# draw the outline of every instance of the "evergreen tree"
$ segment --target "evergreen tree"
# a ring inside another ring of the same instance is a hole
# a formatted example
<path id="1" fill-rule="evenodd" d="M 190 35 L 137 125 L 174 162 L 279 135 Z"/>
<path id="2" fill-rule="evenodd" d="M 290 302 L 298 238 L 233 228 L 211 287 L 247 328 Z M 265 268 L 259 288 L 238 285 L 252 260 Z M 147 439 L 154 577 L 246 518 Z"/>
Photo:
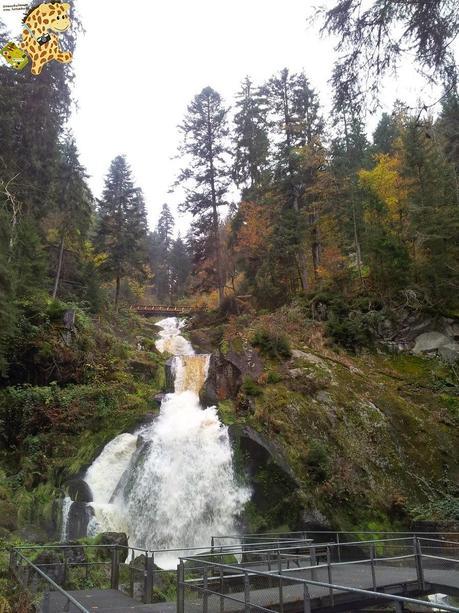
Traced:
<path id="1" fill-rule="evenodd" d="M 223 300 L 225 281 L 222 268 L 221 248 L 219 238 L 219 207 L 226 204 L 225 199 L 228 190 L 230 173 L 227 157 L 227 138 L 229 133 L 227 123 L 227 110 L 223 105 L 221 96 L 210 87 L 206 87 L 196 96 L 188 107 L 186 116 L 180 128 L 184 136 L 184 140 L 181 150 L 182 157 L 186 159 L 188 166 L 181 171 L 177 183 L 186 186 L 186 197 L 181 209 L 193 214 L 194 220 L 192 226 L 194 235 L 193 239 L 195 263 L 199 264 L 204 257 L 208 262 L 208 271 L 218 289 L 220 304 Z"/>
<path id="2" fill-rule="evenodd" d="M 150 237 L 150 261 L 154 276 L 154 286 L 155 294 L 161 302 L 168 301 L 170 302 L 172 298 L 171 266 L 170 259 L 172 247 L 172 237 L 174 226 L 174 219 L 168 205 L 164 204 L 155 230 Z"/>
<path id="3" fill-rule="evenodd" d="M 247 188 L 251 188 L 260 183 L 268 167 L 269 144 L 267 120 L 267 101 L 262 89 L 255 88 L 250 78 L 246 77 L 236 98 L 236 105 L 237 111 L 234 118 L 234 139 L 235 149 L 233 171 L 233 178 L 238 186 L 242 185 Z"/>
<path id="4" fill-rule="evenodd" d="M 361 116 L 361 109 L 357 101 L 357 94 L 353 84 L 348 84 L 345 90 L 339 88 L 335 85 L 333 110 L 334 118 L 334 126 L 338 136 L 332 141 L 332 171 L 335 177 L 340 195 L 340 206 L 337 212 L 344 230 L 343 245 L 345 251 L 349 252 L 349 246 L 353 245 L 355 263 L 361 284 L 363 282 L 363 260 L 362 256 L 363 208 L 358 188 L 357 171 L 369 163 L 369 144 L 365 132 L 364 123 Z"/>
<path id="5" fill-rule="evenodd" d="M 319 111 L 319 101 L 316 93 L 311 87 L 305 73 L 291 74 L 285 68 L 281 73 L 270 79 L 265 88 L 278 137 L 275 157 L 277 182 L 285 199 L 284 212 L 293 211 L 278 216 L 278 226 L 275 235 L 288 237 L 289 243 L 283 246 L 282 253 L 293 259 L 287 268 L 297 270 L 302 290 L 306 291 L 310 285 L 306 252 L 309 243 L 312 266 L 316 273 L 320 257 L 320 240 L 318 230 L 318 210 L 310 196 L 310 190 L 322 165 L 311 162 L 322 149 L 321 139 L 324 129 L 324 123 Z M 285 221 L 286 227 L 281 228 Z"/>
<path id="6" fill-rule="evenodd" d="M 373 134 L 373 145 L 376 152 L 388 154 L 394 152 L 396 138 L 399 136 L 399 131 L 397 123 L 393 114 L 392 116 L 387 113 L 383 113 L 379 122 Z"/>
<path id="7" fill-rule="evenodd" d="M 111 163 L 105 182 L 105 186 L 102 197 L 99 203 L 99 225 L 96 238 L 96 247 L 99 253 L 104 254 L 105 259 L 101 267 L 106 278 L 115 281 L 115 307 L 117 309 L 119 300 L 121 281 L 125 276 L 141 277 L 145 276 L 147 225 L 145 205 L 142 193 L 139 188 L 134 187 L 131 171 L 124 156 L 118 156 Z"/>
<path id="8" fill-rule="evenodd" d="M 92 207 L 92 196 L 86 182 L 87 176 L 83 167 L 80 163 L 75 139 L 69 134 L 60 146 L 60 158 L 57 166 L 54 184 L 54 198 L 57 204 L 54 222 L 57 226 L 57 234 L 59 238 L 58 254 L 53 292 L 53 299 L 57 296 L 63 263 L 65 243 L 72 241 L 81 248 L 88 231 L 91 219 Z"/>
<path id="9" fill-rule="evenodd" d="M 170 256 L 171 280 L 171 291 L 173 299 L 176 300 L 183 297 L 186 289 L 188 278 L 191 271 L 191 261 L 185 243 L 179 235 L 172 245 Z"/>
<path id="10" fill-rule="evenodd" d="M 414 261 L 415 277 L 414 281 L 431 303 L 448 307 L 456 307 L 459 288 L 459 270 L 457 264 L 459 260 L 459 208 L 457 204 L 457 189 L 450 163 L 445 157 L 438 142 L 432 137 L 433 129 L 432 121 L 413 118 L 408 124 L 403 136 L 403 143 L 405 154 L 405 175 L 411 186 L 409 197 L 410 222 L 412 230 L 412 257 Z"/>
<path id="11" fill-rule="evenodd" d="M 8 237 L 7 222 L 3 213 L 0 213 L 0 323 L 0 376 L 5 375 L 7 368 L 6 351 L 11 338 L 14 335 L 16 322 L 16 312 L 14 300 L 14 294 L 13 273 L 11 264 L 9 260 Z"/>

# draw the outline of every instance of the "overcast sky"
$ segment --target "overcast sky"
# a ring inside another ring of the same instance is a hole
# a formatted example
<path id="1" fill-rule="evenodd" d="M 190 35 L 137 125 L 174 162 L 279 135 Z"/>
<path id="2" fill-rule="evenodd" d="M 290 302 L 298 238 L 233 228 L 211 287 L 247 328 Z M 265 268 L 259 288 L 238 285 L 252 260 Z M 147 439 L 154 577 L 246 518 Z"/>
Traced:
<path id="1" fill-rule="evenodd" d="M 243 78 L 248 74 L 259 84 L 284 67 L 297 71 L 304 68 L 313 86 L 319 91 L 324 111 L 328 110 L 331 93 L 327 84 L 334 57 L 332 41 L 320 39 L 316 27 L 309 26 L 307 20 L 318 0 L 163 0 L 136 0 L 132 2 L 117 0 L 78 0 L 78 9 L 86 31 L 80 38 L 74 61 L 76 75 L 75 92 L 79 107 L 72 118 L 72 127 L 78 142 L 82 161 L 87 168 L 94 193 L 99 197 L 110 161 L 118 154 L 125 153 L 132 167 L 137 184 L 145 191 L 150 227 L 154 227 L 162 202 L 169 201 L 175 213 L 178 197 L 167 193 L 176 176 L 177 162 L 170 159 L 177 153 L 178 128 L 190 99 L 208 84 L 219 92 L 230 106 Z M 388 82 L 383 101 L 383 109 L 391 111 L 392 101 L 398 97 L 414 105 L 420 92 L 421 83 L 407 68 L 399 79 Z M 3 17 L 12 30 L 17 29 L 18 14 L 5 13 Z M 188 223 L 182 218 L 178 225 L 183 231 Z M 376 118 L 369 120 L 370 132 L 374 127 Z M 332 0 L 323 0 L 329 6 Z"/>

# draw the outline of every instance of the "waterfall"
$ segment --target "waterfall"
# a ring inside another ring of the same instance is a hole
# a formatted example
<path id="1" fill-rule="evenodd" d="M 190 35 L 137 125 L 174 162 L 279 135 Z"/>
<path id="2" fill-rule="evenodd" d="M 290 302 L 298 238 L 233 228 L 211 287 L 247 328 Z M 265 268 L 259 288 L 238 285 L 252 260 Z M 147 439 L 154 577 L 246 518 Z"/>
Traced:
<path id="1" fill-rule="evenodd" d="M 70 508 L 73 502 L 69 496 L 64 496 L 62 503 L 62 524 L 61 529 L 60 542 L 66 542 L 68 535 L 68 524 Z"/>
<path id="2" fill-rule="evenodd" d="M 157 324 L 161 329 L 157 346 L 159 350 L 173 355 L 172 370 L 174 378 L 174 393 L 167 394 L 162 403 L 159 416 L 149 425 L 141 428 L 133 434 L 122 434 L 109 442 L 87 471 L 85 478 L 93 494 L 93 502 L 89 503 L 95 513 L 87 532 L 93 534 L 103 531 L 126 531 L 130 545 L 147 549 L 188 548 L 210 544 L 211 534 L 234 534 L 236 518 L 250 497 L 248 489 L 237 484 L 233 471 L 232 454 L 227 428 L 220 423 L 215 407 L 204 409 L 200 404 L 198 394 L 207 377 L 210 355 L 196 355 L 190 343 L 180 334 L 184 321 L 169 317 Z M 177 557 L 173 554 L 155 558 L 156 563 L 165 568 L 174 568 Z"/>

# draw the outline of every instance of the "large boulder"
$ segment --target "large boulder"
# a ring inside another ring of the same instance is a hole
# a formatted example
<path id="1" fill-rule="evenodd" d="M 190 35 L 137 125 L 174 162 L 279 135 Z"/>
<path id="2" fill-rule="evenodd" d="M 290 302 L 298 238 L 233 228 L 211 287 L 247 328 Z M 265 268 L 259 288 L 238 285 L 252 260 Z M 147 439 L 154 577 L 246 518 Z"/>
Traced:
<path id="1" fill-rule="evenodd" d="M 126 533 L 109 532 L 105 532 L 98 535 L 97 542 L 98 545 L 113 546 L 119 546 L 119 556 L 122 563 L 126 561 L 129 552 L 128 547 L 128 539 Z M 98 554 L 100 558 L 109 559 L 111 556 L 111 549 L 100 549 Z"/>
<path id="2" fill-rule="evenodd" d="M 144 359 L 140 356 L 135 359 L 131 359 L 128 364 L 129 369 L 134 376 L 139 380 L 148 383 L 154 380 L 158 367 L 156 363 L 144 357 Z"/>
<path id="3" fill-rule="evenodd" d="M 214 405 L 223 400 L 230 398 L 235 398 L 245 378 L 248 377 L 256 381 L 263 372 L 263 363 L 257 351 L 250 347 L 238 352 L 231 350 L 224 354 L 221 351 L 211 355 L 207 380 L 200 394 L 201 402 L 207 406 Z"/>
<path id="4" fill-rule="evenodd" d="M 266 531 L 287 524 L 293 527 L 299 527 L 302 523 L 303 509 L 300 501 L 299 490 L 300 485 L 284 456 L 281 450 L 263 435 L 247 426 L 231 425 L 228 430 L 233 449 L 236 471 L 252 490 L 251 502 L 243 518 L 244 530 L 255 531 Z"/>
<path id="5" fill-rule="evenodd" d="M 412 351 L 416 354 L 431 353 L 436 353 L 440 347 L 447 344 L 451 342 L 450 338 L 444 334 L 439 332 L 432 331 L 430 332 L 426 332 L 416 337 L 415 341 L 415 345 Z"/>
<path id="6" fill-rule="evenodd" d="M 93 509 L 84 502 L 73 502 L 69 509 L 67 535 L 69 539 L 74 540 L 86 537 L 87 533 L 88 524 L 93 515 Z"/>
<path id="7" fill-rule="evenodd" d="M 174 365 L 174 357 L 170 357 L 167 361 L 165 365 L 165 393 L 174 393 L 175 384 L 174 379 L 175 381 L 174 371 L 173 373 L 174 368 L 173 363 Z"/>
<path id="8" fill-rule="evenodd" d="M 441 346 L 438 351 L 438 355 L 446 362 L 451 363 L 451 364 L 459 361 L 459 343 L 453 341 Z"/>
<path id="9" fill-rule="evenodd" d="M 437 355 L 447 362 L 453 363 L 459 360 L 459 343 L 455 341 L 453 337 L 447 335 L 436 331 L 430 331 L 417 336 L 413 352 L 418 355 L 425 354 L 432 354 Z"/>
<path id="10" fill-rule="evenodd" d="M 91 490 L 89 486 L 83 478 L 79 477 L 74 477 L 65 483 L 64 488 L 68 495 L 73 501 L 78 502 L 92 502 L 93 498 Z"/>

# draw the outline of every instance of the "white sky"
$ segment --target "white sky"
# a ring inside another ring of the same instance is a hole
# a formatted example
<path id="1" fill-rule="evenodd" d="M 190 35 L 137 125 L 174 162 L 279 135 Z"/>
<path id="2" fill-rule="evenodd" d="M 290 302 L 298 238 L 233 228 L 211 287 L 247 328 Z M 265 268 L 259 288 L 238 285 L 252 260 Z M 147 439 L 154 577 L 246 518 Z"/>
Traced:
<path id="1" fill-rule="evenodd" d="M 72 127 L 78 142 L 82 161 L 90 176 L 90 184 L 96 196 L 100 195 L 104 178 L 111 160 L 118 154 L 126 153 L 137 183 L 144 190 L 151 229 L 155 226 L 161 205 L 167 200 L 175 213 L 179 195 L 167 194 L 176 176 L 179 162 L 170 160 L 176 153 L 179 137 L 177 129 L 192 98 L 208 84 L 219 92 L 230 106 L 244 76 L 249 75 L 259 84 L 284 67 L 294 71 L 304 69 L 312 84 L 319 92 L 326 113 L 331 95 L 328 84 L 334 57 L 332 40 L 320 40 L 316 27 L 309 26 L 306 20 L 319 0 L 172 0 L 160 2 L 156 0 L 78 0 L 77 4 L 86 32 L 80 36 L 74 62 L 76 75 L 75 90 L 78 106 L 72 120 Z M 420 90 L 420 82 L 408 69 L 404 76 L 389 82 L 384 97 L 383 110 L 391 110 L 393 100 L 398 97 L 414 105 Z M 19 13 L 3 13 L 2 17 L 14 34 L 17 29 Z M 182 215 L 177 224 L 182 231 L 186 229 L 187 221 Z M 370 131 L 374 128 L 376 117 L 369 121 Z M 432 93 L 427 99 L 436 99 Z"/>

